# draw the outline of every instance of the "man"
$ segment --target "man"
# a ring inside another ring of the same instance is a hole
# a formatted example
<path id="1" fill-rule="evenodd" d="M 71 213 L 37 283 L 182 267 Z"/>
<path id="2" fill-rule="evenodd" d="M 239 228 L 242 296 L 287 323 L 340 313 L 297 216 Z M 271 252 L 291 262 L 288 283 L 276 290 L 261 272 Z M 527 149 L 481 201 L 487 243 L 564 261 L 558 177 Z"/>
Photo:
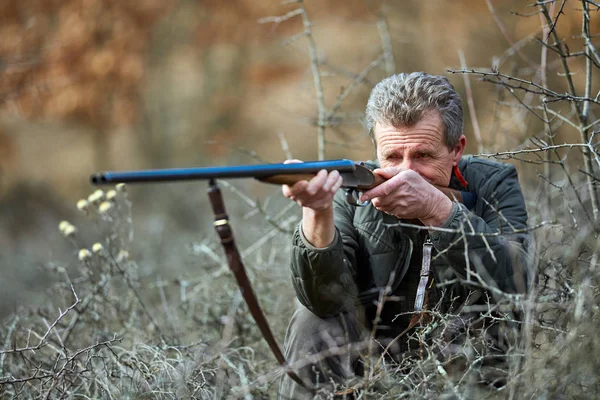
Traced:
<path id="1" fill-rule="evenodd" d="M 311 180 L 283 187 L 284 195 L 302 205 L 302 220 L 294 235 L 291 265 L 295 291 L 301 305 L 293 316 L 287 331 L 285 349 L 288 362 L 299 366 L 298 373 L 314 389 L 321 383 L 344 383 L 361 372 L 356 352 L 348 350 L 351 344 L 361 342 L 372 333 L 383 342 L 391 340 L 408 327 L 415 304 L 425 249 L 430 242 L 433 248 L 431 267 L 435 284 L 427 292 L 427 303 L 447 312 L 466 300 L 484 302 L 507 293 L 523 293 L 526 289 L 527 275 L 519 261 L 526 242 L 527 212 L 514 166 L 464 156 L 466 139 L 463 133 L 463 112 L 460 98 L 446 78 L 422 73 L 393 75 L 379 83 L 372 91 L 366 109 L 366 123 L 375 146 L 379 168 L 373 172 L 387 179 L 384 183 L 362 194 L 361 200 L 371 202 L 367 207 L 353 207 L 337 192 L 342 182 L 338 172 L 321 171 Z M 287 398 L 311 397 L 310 392 L 287 377 L 283 377 L 279 396 Z M 469 204 L 453 201 L 435 186 L 448 187 L 471 193 Z M 396 298 L 377 310 L 377 301 L 386 286 Z M 398 354 L 410 349 L 405 340 L 393 350 Z M 476 295 L 471 291 L 482 288 L 494 291 L 488 296 Z M 421 224 L 423 228 L 410 227 Z"/>

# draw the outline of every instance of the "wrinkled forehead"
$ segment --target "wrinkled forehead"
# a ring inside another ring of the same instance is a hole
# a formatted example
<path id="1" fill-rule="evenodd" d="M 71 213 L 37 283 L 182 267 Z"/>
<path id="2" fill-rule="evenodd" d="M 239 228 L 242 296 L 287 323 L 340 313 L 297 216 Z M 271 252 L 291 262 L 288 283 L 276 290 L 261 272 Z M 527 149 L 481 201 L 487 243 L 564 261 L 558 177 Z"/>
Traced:
<path id="1" fill-rule="evenodd" d="M 433 121 L 440 126 L 441 130 L 445 135 L 446 127 L 439 111 L 429 108 L 422 110 L 413 110 L 405 115 L 400 116 L 394 115 L 379 115 L 380 119 L 374 120 L 371 129 L 371 133 L 374 134 L 377 125 L 388 126 L 392 126 L 398 128 L 410 128 L 424 121 Z"/>
<path id="2" fill-rule="evenodd" d="M 423 136 L 417 135 L 405 137 L 383 134 L 380 139 L 376 148 L 376 152 L 379 157 L 386 158 L 410 158 L 428 156 L 435 156 L 448 152 L 447 148 L 438 138 L 431 136 Z"/>
<path id="3" fill-rule="evenodd" d="M 406 146 L 447 147 L 444 132 L 445 130 L 442 121 L 437 113 L 427 113 L 417 123 L 398 125 L 376 122 L 374 127 L 372 136 L 375 147 L 379 144 L 403 146 Z"/>

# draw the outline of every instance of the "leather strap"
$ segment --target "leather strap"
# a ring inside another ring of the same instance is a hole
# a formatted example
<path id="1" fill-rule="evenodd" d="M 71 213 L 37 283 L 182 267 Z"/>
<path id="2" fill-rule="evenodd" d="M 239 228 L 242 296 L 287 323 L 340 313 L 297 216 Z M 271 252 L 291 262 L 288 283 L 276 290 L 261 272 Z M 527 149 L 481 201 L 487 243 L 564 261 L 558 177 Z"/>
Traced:
<path id="1" fill-rule="evenodd" d="M 407 327 L 391 341 L 387 345 L 380 356 L 377 365 L 381 362 L 393 344 L 424 320 L 426 307 L 427 309 L 428 289 L 433 285 L 427 285 L 430 281 L 431 269 L 430 270 L 432 251 L 433 245 L 428 236 L 423 245 L 423 254 L 422 265 L 420 273 L 420 279 L 415 300 L 415 311 L 409 322 Z"/>
<path id="2" fill-rule="evenodd" d="M 424 308 L 426 308 L 426 302 L 428 285 L 431 273 L 430 269 L 433 245 L 428 235 L 423 245 L 422 265 L 420 273 L 420 279 L 417 290 L 414 307 L 415 313 L 411 319 L 411 324 L 415 318 L 416 319 L 415 324 L 420 320 L 423 314 Z"/>
<path id="3" fill-rule="evenodd" d="M 246 272 L 234 239 L 219 186 L 212 179 L 209 183 L 209 190 L 208 194 L 215 218 L 214 223 L 215 230 L 219 236 L 227 258 L 229 266 L 235 277 L 244 299 L 252 316 L 269 346 L 275 357 L 286 373 L 297 383 L 306 388 L 308 387 L 294 371 L 290 369 L 273 335 L 265 316 L 261 309 Z"/>

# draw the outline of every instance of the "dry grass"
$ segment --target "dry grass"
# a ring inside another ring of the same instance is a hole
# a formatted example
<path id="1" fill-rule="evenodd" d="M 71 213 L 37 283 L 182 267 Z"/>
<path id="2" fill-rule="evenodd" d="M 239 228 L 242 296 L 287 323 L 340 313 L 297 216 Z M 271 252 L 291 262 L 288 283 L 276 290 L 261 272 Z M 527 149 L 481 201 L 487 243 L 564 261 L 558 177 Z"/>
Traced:
<path id="1" fill-rule="evenodd" d="M 187 247 L 200 266 L 195 278 L 160 279 L 158 271 L 145 270 L 127 255 L 134 243 L 130 243 L 131 215 L 127 189 L 92 196 L 82 211 L 100 236 L 95 243 L 80 243 L 79 230 L 62 224 L 62 234 L 79 250 L 76 270 L 53 264 L 47 264 L 56 280 L 43 307 L 26 307 L 3 321 L 1 331 L 0 372 L 3 398 L 275 398 L 279 369 L 242 301 L 216 240 L 209 238 Z M 555 398 L 561 394 L 574 398 L 594 398 L 598 388 L 596 353 L 600 352 L 598 294 L 599 273 L 592 226 L 581 224 L 579 229 L 568 228 L 572 215 L 567 210 L 554 212 L 554 224 L 535 230 L 539 285 L 530 297 L 509 296 L 483 310 L 488 316 L 504 321 L 506 338 L 512 326 L 520 326 L 523 334 L 509 343 L 502 369 L 510 377 L 507 384 L 491 391 L 480 384 L 482 374 L 494 367 L 485 365 L 492 355 L 482 340 L 482 330 L 473 327 L 467 334 L 448 342 L 448 333 L 462 315 L 442 315 L 432 311 L 434 322 L 412 333 L 424 343 L 417 356 L 400 362 L 377 358 L 366 360 L 367 372 L 359 387 L 363 398 L 546 398 Z M 259 240 L 242 249 L 255 289 L 280 342 L 292 310 L 292 292 L 287 276 L 288 235 L 274 227 L 289 229 L 298 219 L 285 205 L 276 220 L 267 223 L 259 212 L 250 223 L 255 229 L 260 219 L 270 239 Z M 525 317 L 518 321 L 513 318 L 513 309 L 520 309 Z M 242 222 L 237 230 L 245 229 Z"/>

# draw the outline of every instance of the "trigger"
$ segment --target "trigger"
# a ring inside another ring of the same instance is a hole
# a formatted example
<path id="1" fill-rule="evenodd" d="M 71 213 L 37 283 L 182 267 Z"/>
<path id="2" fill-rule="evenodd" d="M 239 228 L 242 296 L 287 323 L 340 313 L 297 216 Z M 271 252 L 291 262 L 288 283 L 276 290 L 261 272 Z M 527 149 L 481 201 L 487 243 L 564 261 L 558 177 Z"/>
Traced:
<path id="1" fill-rule="evenodd" d="M 370 201 L 360 202 L 360 194 L 362 193 L 353 188 L 351 188 L 346 190 L 346 200 L 350 205 L 358 207 L 364 207 L 368 205 Z"/>

